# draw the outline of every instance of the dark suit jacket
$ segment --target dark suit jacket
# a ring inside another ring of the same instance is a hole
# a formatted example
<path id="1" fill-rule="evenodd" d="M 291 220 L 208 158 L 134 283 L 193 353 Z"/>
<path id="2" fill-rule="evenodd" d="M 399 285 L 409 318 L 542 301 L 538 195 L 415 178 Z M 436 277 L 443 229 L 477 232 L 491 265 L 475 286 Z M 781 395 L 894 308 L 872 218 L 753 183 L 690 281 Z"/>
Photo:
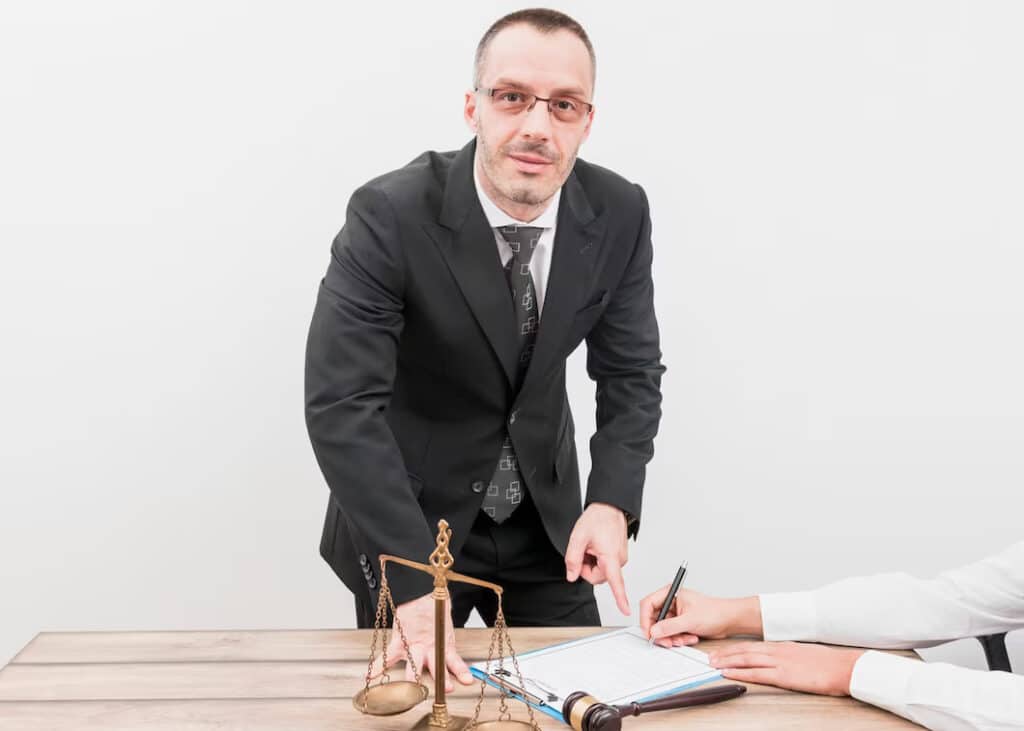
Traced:
<path id="1" fill-rule="evenodd" d="M 306 420 L 314 452 L 331 491 L 320 552 L 352 592 L 373 595 L 379 581 L 379 553 L 389 553 L 424 562 L 434 548 L 438 519 L 445 518 L 453 529 L 451 548 L 456 558 L 478 512 L 508 427 L 526 484 L 553 544 L 563 553 L 581 508 L 573 423 L 565 388 L 565 358 L 586 338 L 588 374 L 596 381 L 596 431 L 591 440 L 592 467 L 585 501 L 610 503 L 639 519 L 646 464 L 650 459 L 661 412 L 659 335 L 653 307 L 651 224 L 644 191 L 608 170 L 578 159 L 562 190 L 549 279 L 533 358 L 520 389 L 513 388 L 518 355 L 512 304 L 493 234 L 477 198 L 473 173 L 474 140 L 458 152 L 427 152 L 402 168 L 372 180 L 353 194 L 318 295 L 308 338 L 306 362 Z M 388 577 L 396 604 L 429 592 L 431 579 L 398 566 Z"/>

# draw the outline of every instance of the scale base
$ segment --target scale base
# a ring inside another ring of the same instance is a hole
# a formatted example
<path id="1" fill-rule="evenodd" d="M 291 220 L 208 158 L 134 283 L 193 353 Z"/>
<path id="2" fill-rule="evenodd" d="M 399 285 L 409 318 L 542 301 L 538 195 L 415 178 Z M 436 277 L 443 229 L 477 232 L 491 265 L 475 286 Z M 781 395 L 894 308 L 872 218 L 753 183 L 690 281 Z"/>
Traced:
<path id="1" fill-rule="evenodd" d="M 445 731 L 461 731 L 467 727 L 471 720 L 470 718 L 458 716 L 448 716 L 447 720 L 447 724 L 443 726 L 432 724 L 433 714 L 429 712 L 419 720 L 411 729 L 411 731 L 438 731 L 442 729 Z"/>

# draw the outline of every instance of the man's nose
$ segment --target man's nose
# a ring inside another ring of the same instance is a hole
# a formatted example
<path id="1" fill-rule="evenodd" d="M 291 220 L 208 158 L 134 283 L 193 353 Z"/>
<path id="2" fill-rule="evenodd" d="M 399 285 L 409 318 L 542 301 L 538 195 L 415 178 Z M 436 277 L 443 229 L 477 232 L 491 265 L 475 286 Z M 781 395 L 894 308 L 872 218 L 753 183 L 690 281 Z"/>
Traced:
<path id="1" fill-rule="evenodd" d="M 551 136 L 552 128 L 551 116 L 546 101 L 536 100 L 533 107 L 524 111 L 524 119 L 520 129 L 521 134 L 532 138 L 547 139 Z"/>

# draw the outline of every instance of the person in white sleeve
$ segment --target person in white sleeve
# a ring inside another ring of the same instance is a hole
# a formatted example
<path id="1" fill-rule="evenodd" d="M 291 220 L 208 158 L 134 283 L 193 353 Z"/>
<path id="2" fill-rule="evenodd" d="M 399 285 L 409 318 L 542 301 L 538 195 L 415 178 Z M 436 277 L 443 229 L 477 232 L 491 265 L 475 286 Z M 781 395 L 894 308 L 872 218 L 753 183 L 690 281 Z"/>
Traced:
<path id="1" fill-rule="evenodd" d="M 639 608 L 643 632 L 665 647 L 695 644 L 699 638 L 714 639 L 737 635 L 763 637 L 766 642 L 744 642 L 709 654 L 710 662 L 730 679 L 828 695 L 850 695 L 935 730 L 987 729 L 992 730 L 1024 729 L 1024 677 L 1009 673 L 972 670 L 943 663 L 930 663 L 868 650 L 826 647 L 801 642 L 893 649 L 928 647 L 948 641 L 1024 628 L 1024 541 L 996 555 L 926 580 L 898 572 L 843 580 L 814 591 L 770 594 L 734 599 L 712 597 L 688 590 L 679 591 L 665 621 L 655 622 L 669 589 L 664 587 L 644 598 Z"/>

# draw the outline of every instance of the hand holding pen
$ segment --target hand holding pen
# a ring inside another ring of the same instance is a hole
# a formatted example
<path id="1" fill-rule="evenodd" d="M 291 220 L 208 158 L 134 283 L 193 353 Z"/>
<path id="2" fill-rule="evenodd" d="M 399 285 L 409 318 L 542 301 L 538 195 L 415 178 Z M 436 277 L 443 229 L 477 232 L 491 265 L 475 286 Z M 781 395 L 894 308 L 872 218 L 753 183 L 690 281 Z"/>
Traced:
<path id="1" fill-rule="evenodd" d="M 687 571 L 688 563 L 685 559 L 678 569 L 671 585 L 667 593 L 661 603 L 661 607 L 656 620 L 655 625 L 663 621 L 668 614 L 670 608 L 672 608 L 675 602 L 676 595 L 685 577 Z M 648 624 L 650 615 L 642 601 L 641 606 L 641 619 L 644 632 L 649 636 L 649 644 L 653 646 L 655 637 L 651 632 L 652 626 Z"/>
<path id="2" fill-rule="evenodd" d="M 662 647 L 669 647 L 695 644 L 702 639 L 719 639 L 736 635 L 760 637 L 762 633 L 759 598 L 755 596 L 735 599 L 713 597 L 676 586 L 677 581 L 681 586 L 685 573 L 685 564 L 680 569 L 672 585 L 667 585 L 645 597 L 640 604 L 640 620 L 642 632 Z"/>

